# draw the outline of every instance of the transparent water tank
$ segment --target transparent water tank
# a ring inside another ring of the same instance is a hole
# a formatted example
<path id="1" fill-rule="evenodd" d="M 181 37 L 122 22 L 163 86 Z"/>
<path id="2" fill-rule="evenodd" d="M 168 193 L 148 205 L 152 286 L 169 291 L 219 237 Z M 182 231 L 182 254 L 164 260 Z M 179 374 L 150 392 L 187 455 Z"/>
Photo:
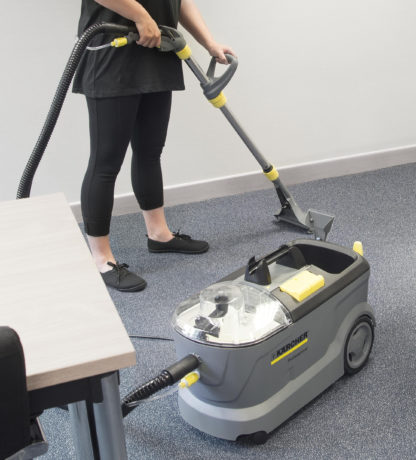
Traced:
<path id="1" fill-rule="evenodd" d="M 245 345 L 257 342 L 288 326 L 291 322 L 290 315 L 282 303 L 265 288 L 241 281 L 216 283 L 180 304 L 174 313 L 172 322 L 175 330 L 184 336 L 196 341 L 213 344 L 233 346 Z"/>

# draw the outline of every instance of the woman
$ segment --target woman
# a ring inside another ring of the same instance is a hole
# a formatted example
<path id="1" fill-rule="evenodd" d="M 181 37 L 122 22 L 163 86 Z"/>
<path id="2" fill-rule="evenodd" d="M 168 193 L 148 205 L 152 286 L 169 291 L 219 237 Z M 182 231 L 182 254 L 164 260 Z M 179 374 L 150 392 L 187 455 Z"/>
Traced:
<path id="1" fill-rule="evenodd" d="M 171 232 L 165 218 L 163 203 L 163 187 L 160 158 L 166 137 L 170 113 L 172 91 L 184 89 L 181 61 L 172 53 L 164 53 L 157 50 L 161 40 L 158 24 L 176 27 L 179 21 L 220 63 L 227 63 L 225 53 L 235 54 L 230 48 L 214 41 L 193 0 L 82 0 L 79 34 L 94 23 L 107 22 L 129 25 L 135 24 L 140 36 L 138 46 L 132 45 L 119 49 L 106 48 L 97 52 L 86 51 L 75 76 L 73 92 L 85 94 L 89 111 L 91 150 L 90 159 L 81 190 L 81 204 L 86 233 L 93 258 L 106 284 L 121 291 L 138 291 L 146 287 L 146 282 L 136 274 L 128 270 L 126 264 L 117 263 L 110 246 L 109 233 L 115 181 L 122 164 L 129 142 L 132 147 L 132 184 L 135 195 L 142 210 L 147 230 L 149 252 L 178 252 L 192 254 L 204 253 L 209 247 L 207 242 L 193 239 L 186 235 Z M 110 37 L 101 35 L 95 39 L 93 45 L 110 42 Z"/>

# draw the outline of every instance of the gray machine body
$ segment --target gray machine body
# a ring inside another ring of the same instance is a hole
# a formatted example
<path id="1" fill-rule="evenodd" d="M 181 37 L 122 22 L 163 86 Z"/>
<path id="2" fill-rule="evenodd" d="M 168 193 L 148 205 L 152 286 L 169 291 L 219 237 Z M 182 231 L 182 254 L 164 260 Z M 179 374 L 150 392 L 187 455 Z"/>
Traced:
<path id="1" fill-rule="evenodd" d="M 338 273 L 326 272 L 316 265 L 312 265 L 312 271 L 325 274 L 325 287 L 302 302 L 298 302 L 276 288 L 275 294 L 291 313 L 293 321 L 289 326 L 262 341 L 246 346 L 219 346 L 195 342 L 175 331 L 175 342 L 178 357 L 193 353 L 201 358 L 200 381 L 190 388 L 179 392 L 179 409 L 184 420 L 205 433 L 228 440 L 236 440 L 239 436 L 262 432 L 270 433 L 291 416 L 344 375 L 344 357 L 347 337 L 357 319 L 366 316 L 375 325 L 373 309 L 367 302 L 369 267 L 365 259 L 352 251 L 342 248 L 342 258 L 347 254 L 353 262 Z M 308 240 L 298 240 L 290 244 L 308 247 L 328 247 L 335 252 L 339 246 Z M 286 277 L 291 269 L 276 262 L 273 269 L 272 282 L 279 276 Z M 275 362 L 275 358 L 284 350 L 293 348 L 292 344 L 305 343 Z M 237 279 L 242 276 L 243 270 L 239 270 L 225 279 Z M 323 267 L 334 272 L 333 267 L 325 262 Z"/>

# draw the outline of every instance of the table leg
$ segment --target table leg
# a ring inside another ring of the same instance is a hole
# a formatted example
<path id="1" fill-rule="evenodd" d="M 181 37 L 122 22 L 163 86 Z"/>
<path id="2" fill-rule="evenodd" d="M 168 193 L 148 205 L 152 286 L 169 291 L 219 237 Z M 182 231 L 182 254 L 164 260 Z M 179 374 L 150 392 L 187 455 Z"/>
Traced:
<path id="1" fill-rule="evenodd" d="M 96 446 L 94 446 L 94 441 L 96 437 L 95 432 L 94 421 L 91 413 L 89 414 L 86 401 L 81 401 L 68 405 L 71 420 L 72 436 L 78 459 L 87 460 L 98 460 L 98 455 Z"/>
<path id="2" fill-rule="evenodd" d="M 127 455 L 123 422 L 118 384 L 118 374 L 115 372 L 106 376 L 101 379 L 103 398 L 102 402 L 93 404 L 98 445 L 101 460 L 127 460 Z"/>
<path id="3" fill-rule="evenodd" d="M 73 437 L 77 455 L 80 460 L 127 460 L 127 455 L 123 422 L 118 385 L 118 377 L 117 372 L 101 377 L 101 384 L 103 400 L 99 403 L 87 404 L 86 401 L 82 401 L 67 405 L 70 411 Z"/>

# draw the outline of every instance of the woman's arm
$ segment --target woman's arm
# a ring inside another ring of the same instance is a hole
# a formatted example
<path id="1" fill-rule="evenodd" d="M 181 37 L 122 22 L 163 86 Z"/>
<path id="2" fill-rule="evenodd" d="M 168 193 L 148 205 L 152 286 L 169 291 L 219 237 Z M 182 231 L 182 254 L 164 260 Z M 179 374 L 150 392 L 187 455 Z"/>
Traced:
<path id="1" fill-rule="evenodd" d="M 135 0 L 95 0 L 96 2 L 105 7 L 134 22 L 139 33 L 140 38 L 137 43 L 142 46 L 151 48 L 160 46 L 161 36 L 158 26 L 143 6 Z"/>
<path id="2" fill-rule="evenodd" d="M 194 38 L 203 46 L 207 49 L 211 56 L 216 57 L 218 62 L 225 64 L 229 63 L 224 55 L 225 53 L 235 55 L 235 54 L 230 47 L 220 44 L 215 41 L 203 19 L 201 14 L 198 9 L 193 0 L 182 0 L 181 3 L 180 18 L 180 22 L 187 31 L 191 33 Z"/>

